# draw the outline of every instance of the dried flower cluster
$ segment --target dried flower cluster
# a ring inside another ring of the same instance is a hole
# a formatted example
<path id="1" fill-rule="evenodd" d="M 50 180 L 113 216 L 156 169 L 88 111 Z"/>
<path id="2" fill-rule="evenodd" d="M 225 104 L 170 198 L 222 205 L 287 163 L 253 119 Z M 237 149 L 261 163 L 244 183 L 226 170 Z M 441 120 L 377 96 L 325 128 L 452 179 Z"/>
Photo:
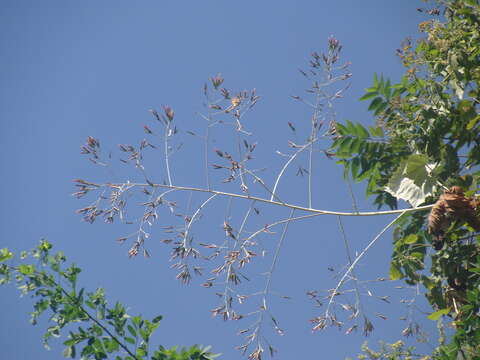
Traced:
<path id="1" fill-rule="evenodd" d="M 279 336 L 285 333 L 270 310 L 271 282 L 280 249 L 286 236 L 289 223 L 309 216 L 294 216 L 293 209 L 290 218 L 269 223 L 252 232 L 248 227 L 251 215 L 260 215 L 257 199 L 274 204 L 285 203 L 279 198 L 277 187 L 290 164 L 298 166 L 297 175 L 307 175 L 308 206 L 312 209 L 313 160 L 318 150 L 332 156 L 316 144 L 323 136 L 319 132 L 324 123 L 334 126 L 335 113 L 331 105 L 334 100 L 342 97 L 349 85 L 336 84 L 350 78 L 349 63 L 339 64 L 341 43 L 331 36 L 328 41 L 328 52 L 319 54 L 313 52 L 309 71 L 299 71 L 311 82 L 306 97 L 293 96 L 294 99 L 313 109 L 310 134 L 305 142 L 298 143 L 295 123 L 288 122 L 289 129 L 295 133 L 295 142 L 288 141 L 289 153 L 276 152 L 287 159 L 276 177 L 272 188 L 258 175 L 263 169 L 250 169 L 257 143 L 249 140 L 252 134 L 244 129 L 245 116 L 259 100 L 256 91 L 231 91 L 224 87 L 224 78 L 219 74 L 209 79 L 211 84 L 206 83 L 204 89 L 206 114 L 198 113 L 206 123 L 205 135 L 201 135 L 191 131 L 185 133 L 203 140 L 206 187 L 179 186 L 174 177 L 176 164 L 171 157 L 182 147 L 172 137 L 178 133 L 174 109 L 164 105 L 162 111 L 151 110 L 156 125 L 143 125 L 143 132 L 147 138 L 135 145 L 119 144 L 120 162 L 135 167 L 143 181 L 113 183 L 109 182 L 95 183 L 80 179 L 75 180 L 77 191 L 74 195 L 80 198 L 92 192 L 97 194 L 97 199 L 78 211 L 86 221 L 93 223 L 98 217 L 111 224 L 117 217 L 122 223 L 139 226 L 135 231 L 117 239 L 120 244 L 132 240 L 127 256 L 134 258 L 143 253 L 144 257 L 151 257 L 146 247 L 155 236 L 154 224 L 169 217 L 171 223 L 161 228 L 168 236 L 160 241 L 171 246 L 171 267 L 177 272 L 176 279 L 187 285 L 194 275 L 206 276 L 203 287 L 216 289 L 218 304 L 210 311 L 214 317 L 235 321 L 247 318 L 254 319 L 238 333 L 246 340 L 237 348 L 253 360 L 260 360 L 265 352 L 271 355 L 276 351 L 268 342 L 263 333 L 266 322 Z M 231 217 L 230 204 L 223 221 L 224 236 L 199 243 L 202 234 L 195 229 L 206 207 L 222 196 L 249 199 L 251 203 L 239 224 Z M 266 282 L 259 290 L 245 284 L 250 281 L 249 265 L 266 261 L 269 249 L 253 238 L 261 234 L 278 235 L 269 229 L 283 224 L 284 230 L 278 239 L 268 270 L 262 273 Z M 81 150 L 94 164 L 111 167 L 113 160 L 111 153 L 101 154 L 99 141 L 90 136 Z M 212 148 L 212 127 L 223 126 L 233 130 L 237 141 L 232 147 L 230 143 L 219 145 L 222 149 Z M 156 173 L 146 170 L 145 157 L 153 150 L 162 151 L 165 169 L 164 179 L 158 179 Z M 314 330 L 329 326 L 341 327 L 343 322 L 327 311 L 327 315 L 313 320 Z M 347 298 L 340 306 L 350 314 L 349 321 L 360 315 L 359 294 L 354 305 Z M 220 191 L 218 182 L 238 184 L 242 194 Z M 210 193 L 192 212 L 191 204 L 196 203 L 193 193 Z M 183 199 L 179 192 L 191 192 L 187 206 L 177 205 L 176 198 Z M 373 324 L 362 314 L 365 335 L 373 330 Z M 309 153 L 308 169 L 301 165 L 300 153 Z M 269 194 L 270 200 L 257 197 L 257 186 Z M 334 305 L 339 291 L 332 291 L 326 298 Z M 226 176 L 216 177 L 210 176 L 211 168 Z M 215 163 L 211 162 L 210 154 L 213 149 L 217 157 Z M 354 324 L 346 333 L 350 333 L 362 325 Z M 204 270 L 195 261 L 208 263 Z M 240 314 L 237 304 L 243 306 Z"/>
<path id="2" fill-rule="evenodd" d="M 253 159 L 252 154 L 256 147 L 257 143 L 250 144 L 244 139 L 243 143 L 246 149 L 245 153 L 243 155 L 243 160 L 239 161 L 234 160 L 232 156 L 227 152 L 222 151 L 218 149 L 214 149 L 215 153 L 220 157 L 225 159 L 231 163 L 227 166 L 216 164 L 212 164 L 213 169 L 227 169 L 230 173 L 228 177 L 223 180 L 224 183 L 232 182 L 234 180 L 240 175 L 240 179 L 242 183 L 240 187 L 244 192 L 248 192 L 248 188 L 244 182 L 242 177 L 243 173 L 241 172 L 248 172 L 244 166 L 245 162 Z"/>

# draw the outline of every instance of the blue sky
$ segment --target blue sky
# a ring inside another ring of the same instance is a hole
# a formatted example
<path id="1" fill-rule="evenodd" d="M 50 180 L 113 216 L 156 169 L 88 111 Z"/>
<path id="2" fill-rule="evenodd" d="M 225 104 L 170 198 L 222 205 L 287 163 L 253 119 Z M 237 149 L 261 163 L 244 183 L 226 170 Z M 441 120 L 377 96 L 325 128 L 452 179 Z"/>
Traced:
<path id="1" fill-rule="evenodd" d="M 164 213 L 154 227 L 147 244 L 152 257 L 128 259 L 128 243 L 119 246 L 115 239 L 132 231 L 132 226 L 83 223 L 75 210 L 95 199 L 77 200 L 70 195 L 74 190 L 72 179 L 83 178 L 98 182 L 143 180 L 138 171 L 116 160 L 106 171 L 90 163 L 79 151 L 87 136 L 98 138 L 105 153 L 121 144 L 137 143 L 145 137 L 144 124 L 160 132 L 149 111 L 167 105 L 175 110 L 175 123 L 180 131 L 174 142 L 184 146 L 172 156 L 173 182 L 178 185 L 205 186 L 201 138 L 188 135 L 187 130 L 203 134 L 205 126 L 198 113 L 204 111 L 202 89 L 208 78 L 220 72 L 225 79 L 224 86 L 234 91 L 255 88 L 261 99 L 245 120 L 250 143 L 259 142 L 252 165 L 271 184 L 284 161 L 275 151 L 288 152 L 287 141 L 305 142 L 312 112 L 290 97 L 304 94 L 308 84 L 296 69 L 306 68 L 311 51 L 325 52 L 328 37 L 332 35 L 343 43 L 342 60 L 351 62 L 351 87 L 335 108 L 338 120 L 350 119 L 367 125 L 373 123 L 365 104 L 357 100 L 372 82 L 375 71 L 398 81 L 403 71 L 394 51 L 406 36 L 417 36 L 417 24 L 424 19 L 415 9 L 424 3 L 413 1 L 249 1 L 239 2 L 219 1 L 186 2 L 175 1 L 29 1 L 3 0 L 0 5 L 0 27 L 2 82 L 0 86 L 1 163 L 4 176 L 1 188 L 0 246 L 20 250 L 33 247 L 43 236 L 84 269 L 81 284 L 92 290 L 100 286 L 106 288 L 110 300 L 128 304 L 131 313 L 151 317 L 162 313 L 165 317 L 154 341 L 166 346 L 195 344 L 210 345 L 226 359 L 241 358 L 233 347 L 243 342 L 235 333 L 249 323 L 227 323 L 211 317 L 209 310 L 218 305 L 214 291 L 199 286 L 204 280 L 196 279 L 188 286 L 180 285 L 169 265 L 169 246 L 161 244 L 162 226 L 175 222 Z M 307 320 L 323 312 L 309 301 L 305 291 L 330 289 L 347 261 L 336 217 L 323 217 L 291 224 L 272 278 L 272 290 L 292 298 L 288 301 L 272 296 L 270 308 L 286 334 L 280 338 L 266 325 L 265 335 L 278 350 L 278 359 L 315 358 L 341 359 L 357 354 L 364 339 L 360 333 L 348 335 L 334 329 L 312 334 Z M 7 288 L 1 296 L 0 346 L 5 359 L 61 359 L 60 345 L 47 352 L 41 347 L 42 326 L 32 327 L 28 322 L 31 301 L 19 298 L 14 288 Z M 406 324 L 395 320 L 408 311 L 398 300 L 412 293 L 397 294 L 395 284 L 371 284 L 375 296 L 364 295 L 365 307 L 377 330 L 368 340 L 396 341 Z M 322 209 L 350 211 L 352 207 L 347 187 L 341 179 L 342 169 L 318 153 L 314 175 L 313 206 Z M 227 213 L 237 229 L 249 204 L 220 199 L 204 211 L 202 219 L 193 229 L 202 242 L 223 242 L 222 223 Z M 368 219 L 343 219 L 352 252 L 359 251 L 392 219 L 386 216 Z M 364 280 L 387 276 L 392 237 L 386 235 L 359 265 L 357 275 Z M 269 251 L 265 260 L 256 259 L 249 272 L 251 280 L 241 291 L 253 292 L 263 287 L 266 278 L 260 274 L 268 268 L 281 228 L 275 234 L 262 240 Z M 290 202 L 305 205 L 306 178 L 297 177 L 293 167 L 281 183 L 280 194 Z M 211 160 L 219 162 L 212 150 L 218 147 L 233 153 L 236 139 L 231 127 L 219 126 L 212 129 Z M 288 216 L 288 211 L 261 205 L 261 214 L 247 226 L 249 231 Z M 161 150 L 148 157 L 148 170 L 158 183 L 166 178 Z M 191 213 L 206 197 L 185 194 L 176 198 L 183 213 Z M 221 184 L 221 177 L 212 173 L 214 188 L 240 192 L 238 185 Z M 354 187 L 360 209 L 372 209 L 364 196 L 361 184 Z M 390 295 L 391 305 L 379 301 L 377 295 Z M 298 136 L 291 133 L 287 123 L 296 125 Z M 385 321 L 377 316 L 383 313 L 392 320 Z M 263 194 L 257 183 L 251 190 Z M 259 309 L 253 298 L 249 308 Z"/>

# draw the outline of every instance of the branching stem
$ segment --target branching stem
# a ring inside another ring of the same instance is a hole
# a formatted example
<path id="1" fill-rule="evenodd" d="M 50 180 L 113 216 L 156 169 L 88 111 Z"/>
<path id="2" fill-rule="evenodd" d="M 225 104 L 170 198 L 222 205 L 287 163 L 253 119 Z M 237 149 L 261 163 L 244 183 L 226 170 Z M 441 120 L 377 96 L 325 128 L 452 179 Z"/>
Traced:
<path id="1" fill-rule="evenodd" d="M 276 195 L 276 190 L 279 182 L 285 171 L 293 160 L 302 152 L 309 147 L 309 145 L 313 142 L 308 142 L 308 143 L 304 145 L 299 149 L 294 154 L 290 156 L 290 159 L 286 162 L 278 175 L 273 188 L 272 193 L 270 200 L 272 201 Z"/>
<path id="2" fill-rule="evenodd" d="M 135 183 L 129 183 L 129 187 L 148 187 L 148 186 L 179 190 L 186 191 L 191 191 L 215 194 L 235 198 L 239 198 L 249 200 L 253 200 L 274 205 L 286 207 L 292 209 L 323 215 L 352 216 L 374 216 L 381 215 L 400 214 L 431 209 L 435 205 L 433 204 L 420 206 L 413 208 L 393 210 L 379 211 L 353 212 L 344 212 L 309 208 L 297 205 L 267 199 L 255 196 L 232 193 L 210 189 L 182 186 L 161 184 Z M 98 186 L 119 188 L 125 184 L 116 184 L 106 183 Z"/>
<path id="3" fill-rule="evenodd" d="M 362 251 L 355 259 L 350 265 L 340 280 L 337 284 L 334 290 L 330 296 L 329 302 L 325 314 L 328 319 L 330 308 L 333 302 L 333 300 L 341 286 L 344 284 L 346 279 L 360 260 L 385 232 L 398 220 L 401 216 L 407 212 L 406 210 L 402 210 L 401 214 L 394 219 L 377 234 L 374 238 Z"/>
<path id="4" fill-rule="evenodd" d="M 171 178 L 169 162 L 169 153 L 168 142 L 168 138 L 170 135 L 170 124 L 167 120 L 166 129 L 165 127 L 164 147 L 165 158 L 166 170 L 168 179 L 168 183 L 171 187 L 172 186 L 172 182 Z"/>
<path id="5" fill-rule="evenodd" d="M 219 194 L 213 194 L 199 206 L 195 212 L 190 219 L 186 228 L 184 236 L 184 243 L 186 246 L 186 241 L 188 241 L 188 237 L 189 231 L 193 223 L 200 212 L 203 208 L 205 206 L 213 199 Z"/>

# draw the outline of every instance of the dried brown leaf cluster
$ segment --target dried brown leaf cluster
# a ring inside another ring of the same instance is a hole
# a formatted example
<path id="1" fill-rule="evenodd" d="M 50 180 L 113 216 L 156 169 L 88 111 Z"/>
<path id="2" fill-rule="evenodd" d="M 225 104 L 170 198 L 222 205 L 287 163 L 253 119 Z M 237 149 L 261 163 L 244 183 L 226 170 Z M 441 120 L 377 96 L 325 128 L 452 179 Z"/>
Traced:
<path id="1" fill-rule="evenodd" d="M 428 219 L 428 232 L 434 236 L 434 241 L 433 245 L 437 251 L 442 248 L 445 233 L 452 221 L 456 220 L 465 222 L 476 231 L 480 231 L 480 218 L 477 214 L 477 210 L 480 204 L 475 198 L 465 197 L 465 195 L 462 188 L 458 186 L 453 186 L 442 194 L 432 209 Z"/>

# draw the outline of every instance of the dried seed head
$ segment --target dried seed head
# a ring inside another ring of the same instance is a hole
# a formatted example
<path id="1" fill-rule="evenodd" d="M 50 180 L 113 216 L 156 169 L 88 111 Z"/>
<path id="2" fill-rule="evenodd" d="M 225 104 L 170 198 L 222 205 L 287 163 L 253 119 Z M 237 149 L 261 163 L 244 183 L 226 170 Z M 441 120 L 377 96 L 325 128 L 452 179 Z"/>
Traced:
<path id="1" fill-rule="evenodd" d="M 220 73 L 218 74 L 214 77 L 210 78 L 211 82 L 215 89 L 219 89 L 217 88 L 222 84 L 224 80 Z"/>
<path id="2" fill-rule="evenodd" d="M 172 121 L 174 118 L 174 112 L 172 108 L 168 106 L 165 106 L 163 107 L 165 115 L 168 119 L 170 121 Z"/>
<path id="3" fill-rule="evenodd" d="M 100 147 L 99 141 L 96 139 L 90 136 L 88 136 L 87 139 L 87 145 L 92 148 L 99 147 Z"/>
<path id="4" fill-rule="evenodd" d="M 334 38 L 332 34 L 328 39 L 328 42 L 330 50 L 341 50 L 341 46 L 339 40 Z"/>
<path id="5" fill-rule="evenodd" d="M 146 125 L 143 126 L 145 133 L 149 134 L 153 134 L 152 130 Z"/>

